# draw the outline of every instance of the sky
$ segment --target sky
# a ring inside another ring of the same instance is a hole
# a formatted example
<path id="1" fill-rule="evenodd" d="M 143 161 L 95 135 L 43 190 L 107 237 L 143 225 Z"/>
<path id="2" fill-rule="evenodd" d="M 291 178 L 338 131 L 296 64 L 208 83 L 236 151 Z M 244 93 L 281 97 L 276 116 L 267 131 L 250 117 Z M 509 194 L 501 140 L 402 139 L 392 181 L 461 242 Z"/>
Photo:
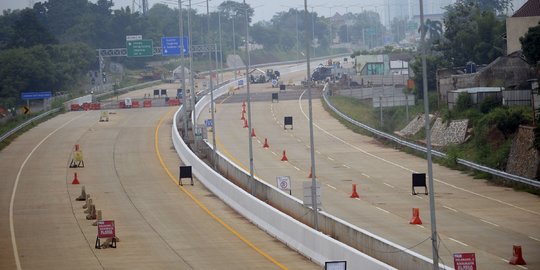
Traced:
<path id="1" fill-rule="evenodd" d="M 365 10 L 375 11 L 381 14 L 383 23 L 387 23 L 385 4 L 398 1 L 403 4 L 409 2 L 416 2 L 419 0 L 335 0 L 331 1 L 325 0 L 308 0 L 308 8 L 318 13 L 319 16 L 329 17 L 337 13 L 343 14 L 347 11 L 355 13 L 359 13 Z M 249 5 L 254 8 L 255 12 L 253 20 L 255 22 L 264 20 L 269 21 L 277 12 L 286 11 L 292 8 L 303 9 L 304 5 L 304 1 L 300 0 L 245 0 Z M 20 9 L 32 6 L 32 2 L 40 2 L 37 0 L 0 0 L 0 10 L 11 9 Z M 113 9 L 119 9 L 120 7 L 131 6 L 134 1 L 138 4 L 142 0 L 113 0 L 114 5 Z M 192 0 L 193 7 L 197 9 L 199 13 L 206 13 L 206 2 L 203 0 Z M 178 0 L 148 0 L 150 7 L 154 4 L 158 3 L 167 4 L 171 7 L 177 7 Z M 211 10 L 215 10 L 219 4 L 226 0 L 210 0 L 209 4 Z M 513 0 L 515 9 L 520 7 L 526 0 Z M 428 2 L 439 3 L 444 0 L 424 0 L 424 3 Z M 183 0 L 183 4 L 188 2 Z M 242 0 L 234 0 L 238 2 Z M 95 2 L 95 0 L 89 0 Z"/>
<path id="2" fill-rule="evenodd" d="M 372 10 L 378 9 L 380 13 L 383 10 L 382 3 L 388 0 L 336 0 L 332 1 L 324 0 L 308 0 L 308 6 L 311 12 L 311 8 L 321 16 L 327 17 L 337 12 L 341 14 L 345 13 L 346 9 L 350 12 L 360 13 L 362 8 Z M 245 0 L 249 5 L 254 8 L 255 12 L 253 20 L 255 22 L 263 20 L 269 21 L 277 12 L 286 11 L 290 8 L 303 8 L 305 2 L 301 0 L 274 0 L 270 1 L 264 0 Z M 41 2 L 30 0 L 0 0 L 0 10 L 11 9 L 21 9 L 31 6 L 31 2 Z M 132 6 L 133 0 L 113 0 L 114 5 L 113 9 L 117 9 L 121 7 Z M 192 0 L 192 4 L 195 8 L 195 3 L 201 3 L 196 6 L 199 13 L 206 13 L 206 5 L 204 0 Z M 177 0 L 148 0 L 150 6 L 157 3 L 163 3 L 168 4 L 172 7 L 177 5 Z M 210 0 L 209 4 L 211 9 L 215 10 L 217 6 L 226 0 Z M 137 4 L 141 0 L 134 0 Z M 183 0 L 183 4 L 188 2 Z M 234 0 L 239 2 L 242 0 Z"/>

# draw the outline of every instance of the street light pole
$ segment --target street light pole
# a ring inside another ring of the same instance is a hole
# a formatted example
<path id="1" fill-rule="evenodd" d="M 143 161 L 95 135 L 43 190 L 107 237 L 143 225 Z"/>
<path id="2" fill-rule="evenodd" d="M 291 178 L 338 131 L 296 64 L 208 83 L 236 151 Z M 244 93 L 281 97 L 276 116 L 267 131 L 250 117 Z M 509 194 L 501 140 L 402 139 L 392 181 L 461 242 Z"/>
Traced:
<path id="1" fill-rule="evenodd" d="M 187 95 L 185 79 L 185 60 L 184 35 L 183 22 L 182 1 L 178 0 L 179 14 L 179 24 L 181 56 L 181 77 L 182 75 L 181 82 L 181 86 L 183 93 L 183 119 L 184 133 L 183 133 L 185 141 L 188 141 L 188 127 L 189 117 L 187 105 Z"/>
<path id="2" fill-rule="evenodd" d="M 310 52 L 311 40 L 308 36 L 306 39 L 307 75 L 306 79 L 307 81 L 308 103 L 309 111 L 310 142 L 310 154 L 311 160 L 312 180 L 311 189 L 312 205 L 314 217 L 314 229 L 318 231 L 318 214 L 317 195 L 316 166 L 315 168 L 314 142 L 313 125 L 312 102 L 311 90 L 310 69 Z M 307 0 L 304 0 L 304 11 L 305 9 L 304 27 L 307 28 L 309 18 L 308 15 L 308 11 Z M 306 33 L 310 33 L 307 30 Z"/>
<path id="3" fill-rule="evenodd" d="M 211 101 L 210 104 L 212 124 L 212 138 L 213 160 L 213 166 L 215 170 L 217 166 L 217 156 L 216 133 L 216 128 L 215 117 L 214 98 L 213 91 L 214 93 L 212 75 L 213 77 L 212 66 L 212 52 L 210 49 L 208 52 L 209 76 L 209 88 Z M 210 26 L 210 21 L 209 5 L 208 0 L 206 0 L 207 16 L 207 35 L 208 45 L 212 44 L 211 43 Z M 215 45 L 214 48 L 215 50 Z"/>
<path id="4" fill-rule="evenodd" d="M 429 203 L 430 209 L 431 231 L 433 266 L 433 270 L 439 270 L 439 260 L 438 243 L 436 225 L 435 205 L 434 198 L 433 175 L 432 169 L 431 146 L 430 121 L 429 120 L 429 101 L 427 79 L 426 52 L 427 48 L 425 41 L 426 30 L 424 26 L 423 0 L 419 0 L 420 8 L 420 25 L 421 33 L 422 67 L 423 91 L 425 122 L 426 145 L 426 149 L 428 172 L 428 181 Z"/>
<path id="5" fill-rule="evenodd" d="M 194 80 L 193 67 L 193 61 L 192 42 L 192 38 L 191 15 L 191 0 L 189 0 L 188 5 L 188 46 L 190 55 L 189 60 L 189 68 L 190 80 L 191 94 L 192 104 L 191 106 L 193 119 L 193 123 L 192 130 L 194 138 L 194 142 L 196 142 L 196 107 L 196 93 Z"/>
<path id="6" fill-rule="evenodd" d="M 233 42 L 233 53 L 234 57 L 236 57 L 236 53 L 235 34 L 235 20 L 236 12 L 234 16 L 233 17 L 232 30 L 233 36 L 232 34 Z M 235 58 L 233 62 L 234 74 L 234 79 L 237 80 L 237 73 L 236 60 Z"/>
<path id="7" fill-rule="evenodd" d="M 251 194 L 256 197 L 256 188 L 254 176 L 254 172 L 253 149 L 253 145 L 251 133 L 252 128 L 251 109 L 250 87 L 249 74 L 250 63 L 249 44 L 249 26 L 248 9 L 245 0 L 243 2 L 245 10 L 246 35 L 245 44 L 245 49 L 247 61 L 246 65 L 246 78 L 245 76 L 247 91 L 247 108 L 248 128 L 248 132 L 247 132 L 249 140 L 249 158 L 250 172 Z"/>

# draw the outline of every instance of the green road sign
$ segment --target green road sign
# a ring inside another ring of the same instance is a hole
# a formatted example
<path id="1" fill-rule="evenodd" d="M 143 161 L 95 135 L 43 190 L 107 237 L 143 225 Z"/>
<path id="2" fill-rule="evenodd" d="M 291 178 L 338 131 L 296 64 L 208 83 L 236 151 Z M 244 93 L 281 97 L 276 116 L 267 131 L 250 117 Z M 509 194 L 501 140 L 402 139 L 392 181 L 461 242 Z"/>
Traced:
<path id="1" fill-rule="evenodd" d="M 149 57 L 153 56 L 153 41 L 151 40 L 135 40 L 131 41 L 127 41 L 126 43 L 127 51 L 127 56 L 130 57 Z"/>

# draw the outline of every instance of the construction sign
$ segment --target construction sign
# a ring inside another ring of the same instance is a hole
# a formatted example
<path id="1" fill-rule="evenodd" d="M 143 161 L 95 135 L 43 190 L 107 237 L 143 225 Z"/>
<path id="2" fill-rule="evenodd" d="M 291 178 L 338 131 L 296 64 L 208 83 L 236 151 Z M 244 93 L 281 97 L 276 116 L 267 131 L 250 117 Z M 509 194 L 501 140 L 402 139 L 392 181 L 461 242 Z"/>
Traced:
<path id="1" fill-rule="evenodd" d="M 454 255 L 453 253 L 454 262 L 454 266 L 455 270 L 476 270 L 476 266 L 475 253 L 455 253 Z"/>
<path id="2" fill-rule="evenodd" d="M 113 238 L 116 236 L 115 233 L 115 227 L 114 220 L 99 220 L 97 223 L 98 229 L 98 233 L 97 237 L 100 238 Z"/>

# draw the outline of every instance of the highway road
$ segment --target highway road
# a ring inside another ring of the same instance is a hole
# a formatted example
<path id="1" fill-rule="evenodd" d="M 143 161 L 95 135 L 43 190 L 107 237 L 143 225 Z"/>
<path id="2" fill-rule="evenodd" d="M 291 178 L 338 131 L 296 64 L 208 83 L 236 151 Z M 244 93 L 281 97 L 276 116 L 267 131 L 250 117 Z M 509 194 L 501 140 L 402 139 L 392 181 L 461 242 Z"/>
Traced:
<path id="1" fill-rule="evenodd" d="M 0 151 L 0 210 L 3 217 L 0 221 L 0 269 L 322 269 L 316 265 L 259 229 L 219 200 L 195 179 L 195 185 L 179 187 L 176 179 L 180 162 L 171 142 L 172 113 L 177 107 L 145 108 L 111 110 L 110 122 L 99 122 L 100 111 L 64 113 L 36 126 L 16 139 L 6 148 Z M 83 184 L 98 209 L 102 210 L 104 220 L 114 220 L 118 238 L 117 248 L 94 249 L 97 230 L 83 212 L 83 202 L 74 201 L 80 195 Z M 68 168 L 75 143 L 79 144 L 84 156 L 85 168 Z M 152 88 L 126 94 L 131 97 L 140 97 L 151 92 Z M 153 88 L 167 88 L 171 94 L 178 85 L 164 85 Z M 71 185 L 75 171 L 81 184 Z"/>
<path id="2" fill-rule="evenodd" d="M 322 186 L 322 198 L 323 210 L 337 217 L 428 257 L 432 257 L 429 207 L 427 194 L 411 195 L 411 173 L 416 172 L 427 172 L 427 160 L 400 151 L 382 144 L 373 138 L 353 133 L 323 109 L 319 89 L 313 101 L 314 130 L 316 161 L 315 173 Z M 491 184 L 484 180 L 476 179 L 465 173 L 433 164 L 437 225 L 441 262 L 453 268 L 452 253 L 472 252 L 476 254 L 478 269 L 540 269 L 540 197 Z M 309 181 L 310 162 L 307 94 L 302 90 L 289 89 L 280 93 L 279 102 L 271 102 L 271 93 L 279 91 L 268 84 L 252 84 L 252 123 L 256 136 L 253 141 L 254 167 L 255 175 L 274 186 L 277 176 L 290 176 L 292 180 L 292 195 L 302 200 L 302 181 Z M 245 91 L 217 100 L 215 124 L 217 150 L 249 172 L 248 131 L 241 120 L 242 102 L 246 100 Z M 526 266 L 508 265 L 513 245 L 521 245 Z M 409 225 L 413 208 L 419 208 L 422 225 Z M 285 130 L 283 126 L 283 116 L 293 116 L 294 128 Z M 356 199 L 349 198 L 353 184 L 357 184 L 360 198 Z M 302 78 L 306 75 L 302 72 L 285 75 L 283 80 Z M 289 162 L 280 161 L 284 150 Z M 270 146 L 269 150 L 262 147 L 265 138 Z M 200 123 L 210 115 L 206 112 L 201 116 Z M 210 143 L 212 136 L 211 132 L 208 136 Z"/>

